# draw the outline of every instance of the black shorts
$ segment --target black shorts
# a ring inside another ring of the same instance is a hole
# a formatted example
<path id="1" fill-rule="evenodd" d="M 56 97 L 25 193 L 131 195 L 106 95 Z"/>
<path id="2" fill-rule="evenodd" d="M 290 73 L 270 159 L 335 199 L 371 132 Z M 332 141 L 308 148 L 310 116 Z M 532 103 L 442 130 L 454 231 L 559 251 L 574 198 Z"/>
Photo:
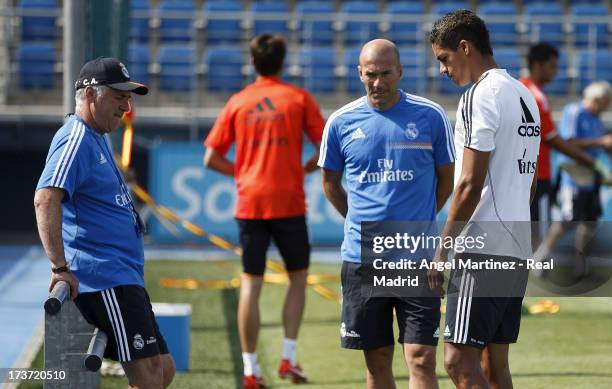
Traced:
<path id="1" fill-rule="evenodd" d="M 148 294 L 144 288 L 136 285 L 124 285 L 97 292 L 79 294 L 75 300 L 76 305 L 87 322 L 97 327 L 108 335 L 108 340 L 104 356 L 113 360 L 123 362 L 169 353 L 166 343 L 160 331 L 154 316 Z"/>
<path id="2" fill-rule="evenodd" d="M 578 189 L 574 194 L 572 201 L 572 215 L 573 213 L 572 221 L 578 222 L 579 221 L 597 221 L 602 214 L 602 210 L 599 190 L 588 190 Z"/>
<path id="3" fill-rule="evenodd" d="M 289 272 L 308 269 L 310 259 L 310 246 L 305 216 L 287 217 L 289 218 L 267 219 L 236 219 L 239 225 L 240 241 L 243 252 L 242 260 L 244 273 L 260 276 L 265 273 L 267 250 L 272 239 L 279 250 L 285 264 L 285 269 Z"/>
<path id="4" fill-rule="evenodd" d="M 527 283 L 528 271 L 521 266 L 520 270 L 510 272 L 504 271 L 506 279 L 502 280 L 496 279 L 495 284 L 504 284 L 498 294 L 480 288 L 481 284 L 490 289 L 493 285 L 490 278 L 484 282 L 484 277 L 493 277 L 485 272 L 463 269 L 454 269 L 451 273 L 447 296 L 446 315 L 444 336 L 445 342 L 470 345 L 482 349 L 489 343 L 507 344 L 517 342 L 519 332 L 523 297 Z M 490 255 L 462 254 L 475 260 L 498 259 L 502 258 Z M 503 258 L 504 260 L 521 261 L 515 258 Z"/>
<path id="5" fill-rule="evenodd" d="M 393 317 L 394 309 L 397 317 L 399 332 L 398 342 L 403 343 L 429 345 L 436 346 L 439 338 L 440 312 L 440 298 L 390 297 L 370 297 L 362 295 L 361 264 L 344 261 L 342 266 L 341 275 L 342 292 L 341 337 L 341 344 L 343 348 L 369 350 L 394 344 Z"/>

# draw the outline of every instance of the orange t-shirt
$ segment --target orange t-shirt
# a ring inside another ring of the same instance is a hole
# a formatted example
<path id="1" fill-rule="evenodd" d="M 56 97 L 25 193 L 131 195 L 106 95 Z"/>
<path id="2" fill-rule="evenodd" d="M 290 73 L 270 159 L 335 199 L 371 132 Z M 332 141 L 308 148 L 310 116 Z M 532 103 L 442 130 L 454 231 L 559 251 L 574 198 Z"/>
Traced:
<path id="1" fill-rule="evenodd" d="M 546 142 L 551 139 L 557 136 L 554 123 L 552 119 L 551 107 L 546 96 L 538 85 L 533 82 L 530 78 L 524 77 L 519 80 L 528 88 L 535 99 L 540 113 L 541 125 L 541 139 L 538 160 L 538 165 L 537 176 L 538 180 L 551 180 L 551 165 L 550 148 Z"/>
<path id="2" fill-rule="evenodd" d="M 219 116 L 205 141 L 205 146 L 213 149 L 222 155 L 226 154 L 233 143 L 236 142 L 234 176 L 237 187 L 238 196 L 235 217 L 245 219 L 270 219 L 304 215 L 306 211 L 304 189 L 304 172 L 302 164 L 303 134 L 304 130 L 312 143 L 316 145 L 320 143 L 325 122 L 314 99 L 307 91 L 283 82 L 277 77 L 267 77 L 259 76 L 256 81 L 231 97 Z"/>

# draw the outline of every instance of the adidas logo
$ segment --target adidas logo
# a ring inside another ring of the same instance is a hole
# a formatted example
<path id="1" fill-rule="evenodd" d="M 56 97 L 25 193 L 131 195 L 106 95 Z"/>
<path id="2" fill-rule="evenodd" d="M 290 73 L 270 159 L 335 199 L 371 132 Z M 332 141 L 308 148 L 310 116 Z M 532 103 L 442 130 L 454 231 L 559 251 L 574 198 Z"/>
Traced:
<path id="1" fill-rule="evenodd" d="M 352 134 L 351 140 L 352 139 L 362 139 L 366 137 L 365 133 L 363 131 L 359 126 Z"/>
<path id="2" fill-rule="evenodd" d="M 446 325 L 444 335 L 446 337 L 450 337 L 451 335 L 450 329 L 449 329 L 448 325 Z"/>
<path id="3" fill-rule="evenodd" d="M 276 111 L 276 109 L 270 98 L 266 97 L 264 97 L 261 101 L 257 103 L 255 107 L 248 112 L 248 114 L 259 113 L 261 113 L 267 111 Z"/>
<path id="4" fill-rule="evenodd" d="M 107 163 L 107 160 L 102 152 L 100 152 L 100 157 L 98 161 L 99 164 L 102 164 Z"/>
<path id="5" fill-rule="evenodd" d="M 278 112 L 275 106 L 272 101 L 269 97 L 265 97 L 256 103 L 254 107 L 247 112 L 247 116 L 245 120 L 245 124 L 261 124 L 265 122 L 285 122 L 285 114 L 282 112 Z"/>
<path id="6" fill-rule="evenodd" d="M 439 338 L 440 332 L 439 328 L 436 328 L 436 329 L 433 335 L 434 338 Z"/>
<path id="7" fill-rule="evenodd" d="M 519 126 L 517 131 L 520 136 L 525 137 L 536 137 L 540 136 L 540 126 L 536 124 L 533 116 L 523 99 L 520 96 L 520 101 L 522 112 L 521 121 L 523 124 Z"/>

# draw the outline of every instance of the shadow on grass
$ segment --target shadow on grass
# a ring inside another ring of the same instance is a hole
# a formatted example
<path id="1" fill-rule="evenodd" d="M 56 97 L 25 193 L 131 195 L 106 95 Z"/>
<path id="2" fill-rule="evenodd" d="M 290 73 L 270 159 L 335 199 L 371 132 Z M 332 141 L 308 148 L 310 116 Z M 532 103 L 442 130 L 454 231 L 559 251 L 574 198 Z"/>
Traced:
<path id="1" fill-rule="evenodd" d="M 597 377 L 601 378 L 612 377 L 612 373 L 588 372 L 543 372 L 539 373 L 513 373 L 512 378 L 523 378 L 566 377 Z M 336 380 L 332 379 L 319 382 L 309 381 L 310 384 L 329 385 L 343 385 L 352 384 L 365 385 L 365 378 L 360 378 L 358 379 L 338 379 Z M 395 377 L 395 382 L 409 382 L 409 377 L 404 373 L 397 374 L 396 372 Z M 437 374 L 438 381 L 442 382 L 450 380 L 449 376 L 441 374 Z"/>
<path id="2" fill-rule="evenodd" d="M 532 378 L 543 377 L 599 377 L 601 378 L 612 377 L 612 373 L 590 372 L 538 372 L 536 373 L 513 373 L 512 376 L 518 378 L 527 378 L 534 377 Z"/>
<path id="3" fill-rule="evenodd" d="M 197 369 L 189 369 L 188 373 L 191 374 L 212 374 L 221 376 L 225 377 L 226 376 L 232 376 L 234 379 L 235 373 L 235 368 L 230 369 L 232 370 L 220 369 L 214 369 L 201 368 Z"/>
<path id="4" fill-rule="evenodd" d="M 223 311 L 227 332 L 228 343 L 231 354 L 232 365 L 233 369 L 232 370 L 236 388 L 242 387 L 242 360 L 239 336 L 237 326 L 237 315 L 236 308 L 238 305 L 238 297 L 236 289 L 226 289 L 222 291 Z M 196 328 L 191 330 L 197 330 Z"/>

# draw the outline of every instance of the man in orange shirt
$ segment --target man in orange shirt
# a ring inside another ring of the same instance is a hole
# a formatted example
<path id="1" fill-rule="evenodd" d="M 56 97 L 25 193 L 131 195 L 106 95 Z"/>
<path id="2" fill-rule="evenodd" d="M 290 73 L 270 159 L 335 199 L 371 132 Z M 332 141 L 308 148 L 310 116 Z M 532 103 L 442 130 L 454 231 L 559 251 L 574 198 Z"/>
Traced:
<path id="1" fill-rule="evenodd" d="M 541 121 L 541 127 L 540 132 L 541 140 L 537 166 L 537 187 L 536 194 L 531 205 L 531 221 L 540 222 L 538 228 L 533 228 L 534 236 L 534 249 L 546 232 L 550 223 L 551 168 L 550 147 L 574 159 L 578 162 L 594 168 L 595 160 L 579 148 L 564 140 L 556 131 L 552 116 L 552 110 L 547 97 L 542 90 L 543 86 L 553 81 L 558 69 L 559 51 L 548 43 L 540 43 L 531 47 L 527 55 L 527 60 L 529 71 L 529 76 L 519 79 L 530 91 L 534 97 L 539 109 Z"/>
<path id="2" fill-rule="evenodd" d="M 308 92 L 279 80 L 286 52 L 286 42 L 281 36 L 264 34 L 251 39 L 250 46 L 252 61 L 258 76 L 255 82 L 231 97 L 216 121 L 205 142 L 206 150 L 204 163 L 207 167 L 235 178 L 238 196 L 235 216 L 238 222 L 243 253 L 242 257 L 243 269 L 238 310 L 238 326 L 244 365 L 243 388 L 256 389 L 266 387 L 257 359 L 256 346 L 260 323 L 258 303 L 266 264 L 266 252 L 272 238 L 283 257 L 289 278 L 289 285 L 282 312 L 284 331 L 283 354 L 278 374 L 283 378 L 289 378 L 295 383 L 306 382 L 306 377 L 296 360 L 296 341 L 305 303 L 305 291 L 310 250 L 305 217 L 305 196 L 303 186 L 304 174 L 316 170 L 317 153 L 305 165 L 301 165 L 304 131 L 317 150 L 321 140 L 324 121 L 316 102 Z M 224 156 L 235 142 L 235 163 Z"/>

